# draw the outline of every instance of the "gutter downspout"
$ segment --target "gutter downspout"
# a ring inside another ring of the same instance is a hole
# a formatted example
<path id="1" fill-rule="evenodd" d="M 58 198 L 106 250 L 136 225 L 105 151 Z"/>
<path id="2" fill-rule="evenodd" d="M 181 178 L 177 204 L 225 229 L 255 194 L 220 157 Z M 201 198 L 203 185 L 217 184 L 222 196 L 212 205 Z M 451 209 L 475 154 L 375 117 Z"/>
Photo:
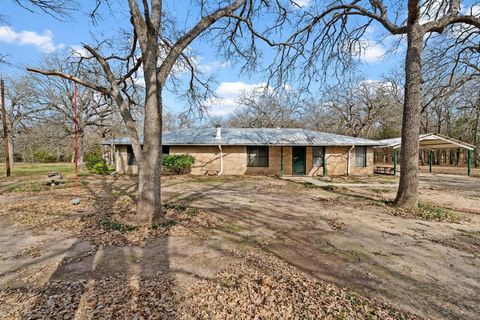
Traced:
<path id="1" fill-rule="evenodd" d="M 219 176 L 223 174 L 223 166 L 224 168 L 223 159 L 223 153 L 222 146 L 220 145 L 218 145 L 218 147 L 220 151 L 220 172 L 218 174 Z"/>
<path id="2" fill-rule="evenodd" d="M 347 176 L 350 176 L 350 169 L 351 155 L 350 157 L 351 152 L 354 148 L 355 147 L 353 144 L 351 148 L 350 148 L 348 152 L 347 163 Z"/>

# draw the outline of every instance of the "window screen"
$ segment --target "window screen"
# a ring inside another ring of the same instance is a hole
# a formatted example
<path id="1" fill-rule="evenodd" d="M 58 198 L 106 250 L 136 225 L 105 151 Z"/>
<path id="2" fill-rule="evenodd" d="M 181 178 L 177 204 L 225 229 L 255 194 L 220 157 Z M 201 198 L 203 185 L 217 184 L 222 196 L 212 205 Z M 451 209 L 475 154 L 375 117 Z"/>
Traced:
<path id="1" fill-rule="evenodd" d="M 259 146 L 261 147 L 253 146 L 248 146 L 247 149 L 247 166 L 250 167 L 268 167 L 269 165 L 269 150 L 267 146 Z"/>
<path id="2" fill-rule="evenodd" d="M 355 147 L 355 155 L 356 167 L 366 167 L 367 162 L 366 159 L 366 147 Z"/>
<path id="3" fill-rule="evenodd" d="M 325 154 L 325 147 L 313 147 L 313 166 L 316 167 L 323 167 Z"/>
<path id="4" fill-rule="evenodd" d="M 131 145 L 127 146 L 127 163 L 129 166 L 132 165 L 136 165 L 136 160 L 133 151 L 133 149 Z"/>

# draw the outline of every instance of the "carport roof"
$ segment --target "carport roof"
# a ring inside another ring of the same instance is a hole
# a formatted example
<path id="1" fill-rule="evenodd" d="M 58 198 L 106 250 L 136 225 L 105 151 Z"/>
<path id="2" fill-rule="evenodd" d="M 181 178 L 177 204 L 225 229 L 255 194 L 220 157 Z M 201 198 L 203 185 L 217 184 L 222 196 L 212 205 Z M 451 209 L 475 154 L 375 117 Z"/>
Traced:
<path id="1" fill-rule="evenodd" d="M 443 149 L 460 148 L 464 148 L 470 150 L 474 150 L 475 147 L 472 145 L 449 137 L 441 134 L 431 133 L 426 134 L 421 134 L 419 137 L 419 149 Z M 391 147 L 395 149 L 401 147 L 401 138 L 393 138 L 391 139 L 378 140 L 383 145 L 379 147 Z"/>
<path id="2" fill-rule="evenodd" d="M 162 143 L 165 145 L 265 145 L 288 146 L 359 146 L 379 146 L 384 144 L 378 141 L 317 131 L 293 128 L 221 128 L 221 138 L 216 138 L 216 128 L 204 128 L 202 129 L 186 129 L 164 132 L 162 136 Z M 104 141 L 103 144 L 127 145 L 131 144 L 130 138 L 121 138 L 113 140 Z M 143 143 L 143 138 L 140 142 Z"/>

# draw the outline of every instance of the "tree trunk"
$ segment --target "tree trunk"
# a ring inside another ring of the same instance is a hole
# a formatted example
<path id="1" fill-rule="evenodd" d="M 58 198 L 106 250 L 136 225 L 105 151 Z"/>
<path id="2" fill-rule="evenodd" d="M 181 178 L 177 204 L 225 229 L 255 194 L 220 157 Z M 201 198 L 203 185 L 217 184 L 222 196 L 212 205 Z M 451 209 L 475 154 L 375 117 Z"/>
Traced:
<path id="1" fill-rule="evenodd" d="M 421 92 L 422 73 L 421 69 L 422 63 L 422 58 L 423 40 L 424 32 L 419 23 L 419 2 L 414 0 L 409 0 L 408 5 L 407 39 L 406 70 L 405 93 L 402 125 L 400 166 L 401 166 L 399 186 L 395 202 L 399 207 L 413 208 L 417 206 L 418 199 L 419 167 L 418 169 L 419 153 L 419 137 L 420 121 L 421 101 L 422 97 Z"/>
<path id="2" fill-rule="evenodd" d="M 146 104 L 146 112 L 151 115 L 145 117 L 144 142 L 142 154 L 142 162 L 138 164 L 139 170 L 139 185 L 137 205 L 137 224 L 143 224 L 154 223 L 160 220 L 162 216 L 161 195 L 161 164 L 162 160 L 161 145 L 161 126 L 154 123 L 160 119 L 157 106 L 149 106 L 149 104 L 157 104 L 151 101 Z M 155 111 L 148 110 L 155 109 Z"/>
<path id="3" fill-rule="evenodd" d="M 139 181 L 136 220 L 137 224 L 146 224 L 158 222 L 162 217 L 161 192 L 161 180 L 162 148 L 161 144 L 162 128 L 162 111 L 161 90 L 157 80 L 157 56 L 158 46 L 153 36 L 148 41 L 149 50 L 142 50 L 142 56 L 144 60 L 143 68 L 144 72 L 146 96 L 145 100 L 144 133 L 144 140 L 141 159 L 138 164 L 139 172 Z"/>

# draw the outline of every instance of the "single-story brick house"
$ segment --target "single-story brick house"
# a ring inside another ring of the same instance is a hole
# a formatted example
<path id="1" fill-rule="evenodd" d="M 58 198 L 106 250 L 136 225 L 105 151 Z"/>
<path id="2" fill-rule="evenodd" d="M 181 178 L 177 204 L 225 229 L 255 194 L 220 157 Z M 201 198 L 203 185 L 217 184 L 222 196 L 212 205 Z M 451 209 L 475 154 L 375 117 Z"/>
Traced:
<path id="1" fill-rule="evenodd" d="M 309 130 L 285 128 L 219 128 L 187 129 L 163 132 L 163 154 L 191 154 L 196 160 L 190 173 L 198 175 L 210 174 L 237 175 L 249 174 L 272 175 L 329 175 L 333 176 L 346 175 L 366 175 L 373 174 L 373 147 L 381 145 L 378 141 Z M 115 164 L 117 172 L 123 174 L 137 174 L 138 171 L 129 138 L 122 138 L 103 142 L 103 144 L 115 148 Z"/>

